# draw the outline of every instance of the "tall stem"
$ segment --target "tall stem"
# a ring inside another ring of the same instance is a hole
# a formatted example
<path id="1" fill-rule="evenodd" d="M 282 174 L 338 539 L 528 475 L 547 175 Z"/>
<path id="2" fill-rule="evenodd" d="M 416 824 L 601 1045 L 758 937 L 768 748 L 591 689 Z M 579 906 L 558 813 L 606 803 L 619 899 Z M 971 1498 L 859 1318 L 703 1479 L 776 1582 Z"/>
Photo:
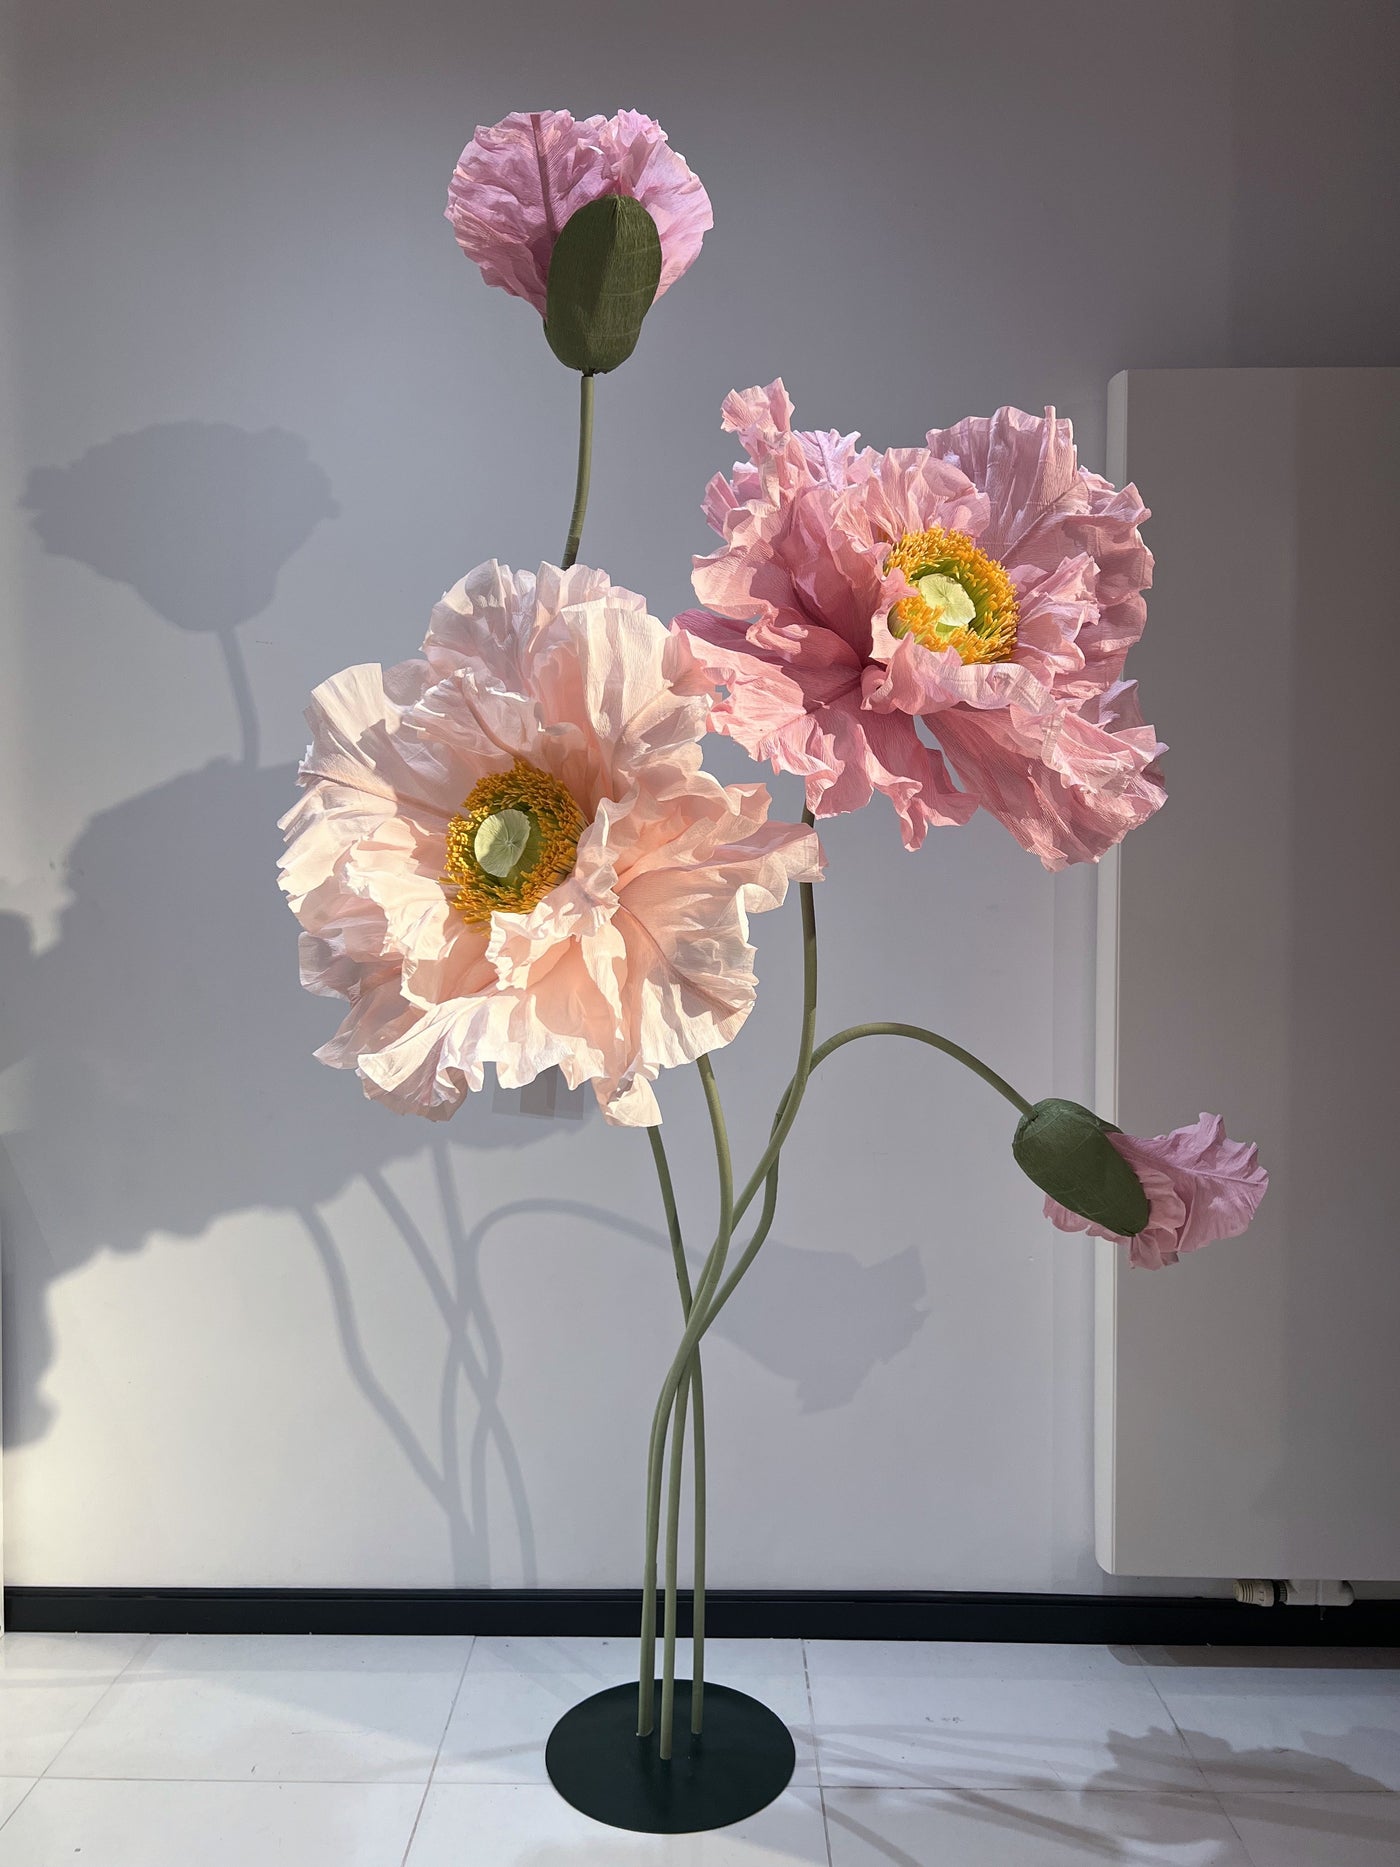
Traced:
<path id="1" fill-rule="evenodd" d="M 654 1726 L 654 1696 L 657 1563 L 660 1534 L 661 1475 L 667 1425 L 682 1377 L 686 1376 L 702 1329 L 703 1314 L 723 1272 L 733 1225 L 733 1172 L 722 1106 L 708 1056 L 697 1060 L 711 1121 L 719 1181 L 720 1212 L 717 1233 L 693 1296 L 691 1311 L 679 1348 L 666 1377 L 654 1411 L 649 1444 L 641 1638 L 638 1690 L 638 1736 L 648 1735 Z"/>
<path id="2" fill-rule="evenodd" d="M 694 1362 L 693 1358 L 681 1382 L 673 1410 L 668 1478 L 663 1636 L 662 1683 L 660 1711 L 659 1754 L 663 1762 L 672 1756 L 675 1688 L 675 1658 L 678 1606 L 678 1554 L 685 1425 Z"/>
<path id="3" fill-rule="evenodd" d="M 692 1360 L 689 1384 L 692 1416 L 693 1502 L 693 1656 L 691 1690 L 691 1730 L 698 1735 L 703 1726 L 706 1542 L 706 1466 L 704 1393 L 700 1354 L 698 1350 Z M 659 1126 L 647 1130 L 660 1187 L 684 1319 L 688 1321 L 692 1307 L 692 1291 L 676 1199 L 664 1143 Z"/>
<path id="4" fill-rule="evenodd" d="M 660 1537 L 661 1479 L 667 1423 L 676 1408 L 668 1512 L 665 1645 L 660 1756 L 670 1758 L 674 1685 L 675 1571 L 684 1415 L 693 1372 L 698 1376 L 698 1345 L 756 1256 L 771 1227 L 776 1207 L 780 1155 L 814 1069 L 838 1049 L 862 1037 L 887 1035 L 907 1038 L 941 1050 L 972 1071 L 1025 1115 L 1033 1106 L 1003 1077 L 965 1048 L 925 1028 L 893 1021 L 851 1026 L 818 1046 L 814 1045 L 818 975 L 815 907 L 811 884 L 802 884 L 803 972 L 803 1015 L 797 1067 L 778 1105 L 767 1145 L 742 1193 L 736 1198 L 722 1110 L 708 1057 L 698 1059 L 715 1138 L 720 1184 L 720 1226 L 698 1282 L 687 1305 L 688 1272 L 684 1268 L 674 1196 L 659 1136 L 652 1136 L 687 1318 L 682 1339 L 664 1381 L 653 1416 L 648 1460 L 646 1541 L 638 1710 L 638 1736 L 647 1736 L 654 1727 L 657 1556 Z M 761 1218 L 738 1263 L 721 1285 L 735 1223 L 763 1187 Z M 697 1465 L 697 1523 L 696 1618 L 697 1654 L 703 1614 L 703 1478 Z M 812 825 L 812 814 L 804 809 L 803 823 Z M 699 1730 L 698 1713 L 693 1715 L 693 1729 Z"/>
<path id="5" fill-rule="evenodd" d="M 748 1208 L 775 1162 L 796 1118 L 813 1064 L 818 980 L 818 955 L 813 884 L 803 882 L 800 886 L 803 939 L 803 963 L 804 985 L 803 1018 L 797 1066 L 779 1107 L 766 1148 L 744 1189 L 735 1202 L 733 1216 L 736 1222 Z M 802 822 L 810 827 L 814 820 L 810 810 L 804 809 Z"/>
<path id="6" fill-rule="evenodd" d="M 699 1735 L 703 1729 L 705 1669 L 706 1523 L 705 1419 L 700 1356 L 698 1348 L 693 1358 L 691 1375 L 693 1474 L 693 1570 L 691 1727 L 692 1735 Z"/>
<path id="7" fill-rule="evenodd" d="M 707 1057 L 698 1059 L 715 1131 L 721 1181 L 721 1221 L 695 1293 L 690 1317 L 654 1410 L 649 1449 L 641 1640 L 640 1645 L 638 1735 L 645 1736 L 653 1729 L 657 1556 L 660 1537 L 661 1476 L 667 1421 L 694 1350 L 706 1327 L 706 1310 L 722 1276 L 732 1234 L 734 1215 L 732 1171 L 726 1137 L 721 1144 L 723 1118 Z M 798 1061 L 793 1083 L 797 1086 L 775 1126 L 754 1178 L 761 1185 L 794 1120 L 810 1067 L 815 1037 L 817 978 L 817 937 L 812 884 L 800 884 L 803 937 L 804 1005 Z M 804 809 L 802 821 L 810 828 L 814 818 Z"/>
<path id="8" fill-rule="evenodd" d="M 575 496 L 561 568 L 567 569 L 576 562 L 581 542 L 590 489 L 594 403 L 594 376 L 590 373 L 582 373 L 580 379 L 579 441 Z"/>
<path id="9" fill-rule="evenodd" d="M 694 1300 L 683 1342 L 663 1389 L 653 1427 L 653 1458 L 659 1432 L 664 1435 L 666 1413 L 676 1394 L 685 1358 L 691 1353 L 729 1299 L 767 1237 L 776 1210 L 779 1154 L 773 1140 L 788 1133 L 798 1100 L 812 1071 L 833 1052 L 862 1037 L 891 1035 L 907 1038 L 943 1051 L 977 1074 L 1022 1113 L 1030 1112 L 1032 1105 L 994 1070 L 956 1043 L 924 1028 L 900 1023 L 870 1023 L 843 1030 L 813 1050 L 804 1044 L 798 1068 L 782 1099 L 773 1123 L 773 1137 L 761 1161 L 765 1194 L 760 1221 L 736 1265 L 716 1294 L 727 1253 L 712 1252 Z M 655 1576 L 655 1536 L 652 1532 L 649 1583 L 654 1614 Z M 648 1520 L 652 1524 L 659 1509 L 659 1466 L 656 1477 L 656 1505 Z M 815 991 L 815 964 L 808 979 Z M 736 1201 L 730 1222 L 740 1209 Z M 649 1720 L 642 1729 L 642 1735 L 651 1728 Z"/>

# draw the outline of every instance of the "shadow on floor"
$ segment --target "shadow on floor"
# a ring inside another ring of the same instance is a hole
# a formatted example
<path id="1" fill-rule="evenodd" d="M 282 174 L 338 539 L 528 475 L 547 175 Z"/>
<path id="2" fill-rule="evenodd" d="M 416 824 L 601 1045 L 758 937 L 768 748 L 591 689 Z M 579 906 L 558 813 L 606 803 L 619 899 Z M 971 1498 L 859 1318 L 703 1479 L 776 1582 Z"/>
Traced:
<path id="1" fill-rule="evenodd" d="M 1054 1737 L 1045 1738 L 1046 1778 L 1004 1787 L 882 1788 L 877 1784 L 831 1793 L 846 1806 L 827 1807 L 828 1822 L 859 1840 L 870 1856 L 898 1867 L 925 1867 L 939 1859 L 937 1827 L 940 1811 L 1057 1849 L 1055 1859 L 1137 1861 L 1141 1844 L 1180 1847 L 1219 1842 L 1233 1813 L 1326 1841 L 1360 1840 L 1400 1845 L 1400 1796 L 1393 1797 L 1394 1816 L 1376 1814 L 1373 1807 L 1347 1806 L 1347 1797 L 1388 1792 L 1388 1785 L 1329 1758 L 1324 1782 L 1316 1775 L 1319 1758 L 1306 1750 L 1238 1750 L 1193 1729 L 1178 1734 L 1196 1757 L 1276 1792 L 1216 1791 L 1202 1779 L 1199 1788 L 1165 1787 L 1144 1777 L 1144 1768 L 1177 1749 L 1176 1728 L 1109 1736 L 1114 1764 L 1072 1789 L 1055 1780 Z M 948 1729 L 888 1724 L 849 1732 L 852 1760 L 869 1761 L 861 1740 L 875 1739 L 913 1750 L 948 1751 Z M 916 1855 L 871 1824 L 886 1797 L 906 1807 L 911 1800 L 927 1811 L 928 1852 Z M 1004 1757 L 1005 1737 L 962 1729 L 954 1740 L 965 1759 Z M 830 1729 L 821 1732 L 822 1766 L 827 1775 L 841 1770 Z M 1320 1844 L 1315 1860 L 1323 1867 L 1333 1856 Z M 957 1776 L 957 1758 L 946 1762 L 950 1777 Z M 1046 1794 L 1057 1796 L 1053 1810 L 1043 1807 Z M 1104 1810 L 1111 1805 L 1111 1817 L 1105 1833 Z M 1236 1859 L 1247 1858 L 1241 1842 Z M 1017 1852 L 1016 1861 L 1036 1858 Z"/>

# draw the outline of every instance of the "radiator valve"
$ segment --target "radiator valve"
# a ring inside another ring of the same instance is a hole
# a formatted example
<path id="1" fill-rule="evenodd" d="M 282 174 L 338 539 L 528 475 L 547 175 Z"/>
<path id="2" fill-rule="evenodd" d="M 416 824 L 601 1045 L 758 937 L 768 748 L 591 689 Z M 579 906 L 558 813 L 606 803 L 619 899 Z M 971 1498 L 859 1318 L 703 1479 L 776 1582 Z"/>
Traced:
<path id="1" fill-rule="evenodd" d="M 1269 1607 L 1276 1606 L 1278 1599 L 1278 1585 L 1270 1580 L 1258 1579 L 1236 1580 L 1234 1591 L 1236 1601 L 1242 1604 Z"/>
<path id="2" fill-rule="evenodd" d="M 1262 1579 L 1237 1580 L 1234 1590 L 1235 1599 L 1242 1604 L 1269 1607 L 1283 1605 L 1331 1608 L 1350 1606 L 1354 1599 L 1354 1592 L 1349 1582 L 1326 1580 L 1297 1580 L 1277 1581 Z"/>

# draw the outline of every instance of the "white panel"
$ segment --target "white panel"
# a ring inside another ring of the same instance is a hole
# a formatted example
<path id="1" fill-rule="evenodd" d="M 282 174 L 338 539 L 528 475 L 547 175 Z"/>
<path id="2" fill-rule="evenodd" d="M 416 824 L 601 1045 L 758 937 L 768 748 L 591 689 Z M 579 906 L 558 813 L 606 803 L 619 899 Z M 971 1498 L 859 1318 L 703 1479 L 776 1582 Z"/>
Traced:
<path id="1" fill-rule="evenodd" d="M 1118 1046 L 1100 1045 L 1100 1096 L 1129 1133 L 1155 1133 L 1219 1109 L 1236 1138 L 1257 1139 L 1274 1184 L 1252 1232 L 1164 1274 L 1134 1272 L 1105 1252 L 1098 1288 L 1097 1556 L 1110 1572 L 1177 1576 L 1318 1575 L 1382 1581 L 1400 1576 L 1400 1356 L 1400 1260 L 1391 1191 L 1400 977 L 1395 966 L 1395 703 L 1400 664 L 1395 597 L 1385 578 L 1400 487 L 1400 370 L 1128 372 L 1112 385 L 1110 471 L 1133 477 L 1155 511 L 1148 536 L 1158 559 L 1150 630 L 1131 661 L 1169 756 L 1169 806 L 1125 845 L 1101 913 L 1102 1013 L 1116 1011 Z"/>

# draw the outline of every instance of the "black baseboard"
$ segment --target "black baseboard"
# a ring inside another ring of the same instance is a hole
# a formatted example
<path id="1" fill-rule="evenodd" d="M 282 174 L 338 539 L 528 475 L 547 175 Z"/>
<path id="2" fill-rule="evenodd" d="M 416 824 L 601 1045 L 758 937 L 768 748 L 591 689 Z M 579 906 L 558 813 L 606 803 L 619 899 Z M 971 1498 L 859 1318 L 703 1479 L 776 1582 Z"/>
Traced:
<path id="1" fill-rule="evenodd" d="M 1139 1645 L 1400 1646 L 1400 1600 L 1363 1601 L 1343 1609 L 1258 1608 L 1207 1598 L 1010 1594 L 717 1590 L 708 1595 L 707 1631 L 719 1637 L 993 1641 Z M 6 1626 L 12 1631 L 582 1636 L 631 1637 L 639 1625 L 640 1593 L 627 1590 L 376 1590 L 17 1587 L 5 1589 Z M 681 1632 L 689 1633 L 690 1601 L 681 1597 Z"/>

